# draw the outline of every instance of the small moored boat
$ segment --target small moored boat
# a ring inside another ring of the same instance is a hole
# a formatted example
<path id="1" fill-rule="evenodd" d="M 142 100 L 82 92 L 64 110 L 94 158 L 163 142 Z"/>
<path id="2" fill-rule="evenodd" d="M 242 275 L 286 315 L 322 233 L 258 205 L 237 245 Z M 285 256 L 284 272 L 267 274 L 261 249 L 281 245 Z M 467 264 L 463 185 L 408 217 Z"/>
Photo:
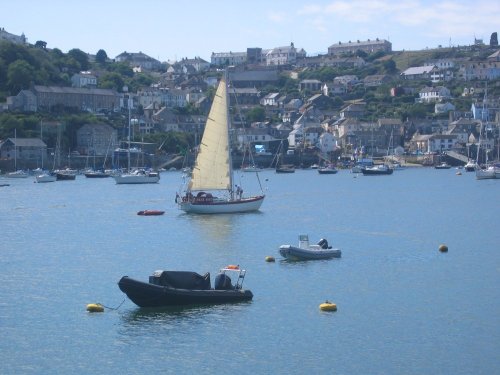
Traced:
<path id="1" fill-rule="evenodd" d="M 163 215 L 165 211 L 155 210 L 142 210 L 138 212 L 137 211 L 137 215 L 144 216 L 154 216 Z"/>
<path id="2" fill-rule="evenodd" d="M 185 271 L 155 271 L 149 278 L 149 283 L 140 281 L 124 275 L 118 283 L 120 290 L 125 293 L 130 300 L 140 307 L 158 307 L 232 303 L 252 300 L 254 294 L 249 290 L 244 290 L 242 286 L 246 272 L 238 266 L 228 266 L 221 269 L 215 279 L 213 288 L 211 287 L 210 274 L 201 275 L 195 272 Z M 228 274 L 235 275 L 236 280 L 233 286 L 231 279 Z"/>
<path id="3" fill-rule="evenodd" d="M 329 164 L 330 165 L 323 166 L 325 167 L 318 168 L 318 173 L 321 174 L 336 174 L 338 171 L 334 166 Z"/>
<path id="4" fill-rule="evenodd" d="M 451 167 L 452 166 L 446 163 L 447 162 L 443 162 L 439 164 L 434 167 L 436 169 L 450 169 Z"/>
<path id="5" fill-rule="evenodd" d="M 375 175 L 390 175 L 393 173 L 393 169 L 388 166 L 384 164 L 380 164 L 382 165 L 377 165 L 370 167 L 366 167 L 361 170 L 362 174 L 366 176 Z"/>
<path id="6" fill-rule="evenodd" d="M 309 242 L 308 235 L 299 235 L 299 245 L 298 247 L 291 245 L 281 245 L 279 249 L 280 254 L 285 258 L 291 260 L 307 260 L 324 259 L 337 258 L 341 257 L 341 249 L 333 249 L 328 243 L 327 239 L 322 239 L 316 244 L 310 245 Z"/>

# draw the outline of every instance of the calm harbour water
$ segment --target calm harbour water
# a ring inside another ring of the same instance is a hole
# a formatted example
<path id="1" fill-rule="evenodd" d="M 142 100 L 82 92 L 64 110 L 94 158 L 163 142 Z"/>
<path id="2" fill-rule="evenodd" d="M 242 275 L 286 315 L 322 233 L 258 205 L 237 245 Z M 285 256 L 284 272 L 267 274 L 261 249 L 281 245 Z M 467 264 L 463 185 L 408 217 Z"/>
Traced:
<path id="1" fill-rule="evenodd" d="M 298 170 L 295 174 L 277 175 L 271 170 L 259 174 L 268 194 L 259 213 L 212 216 L 186 215 L 175 208 L 174 197 L 180 185 L 180 172 L 164 172 L 158 185 L 116 185 L 112 179 L 88 179 L 79 175 L 76 180 L 36 185 L 32 180 L 0 180 L 11 185 L 0 189 L 0 334 L 0 374 L 87 374 L 94 371 L 104 374 L 187 373 L 294 374 L 316 373 L 363 374 L 495 374 L 500 370 L 500 232 L 499 228 L 500 180 L 477 181 L 472 173 L 422 168 L 397 171 L 391 176 L 358 177 L 344 170 L 335 175 L 319 175 L 315 170 Z M 86 304 L 97 302 L 116 308 L 125 298 L 116 285 L 123 274 L 145 280 L 156 269 L 210 271 L 213 279 L 219 267 L 237 263 L 248 271 L 244 286 L 255 293 L 251 303 L 170 310 L 139 309 L 128 299 L 117 309 L 98 314 L 86 313 Z M 342 249 L 342 259 L 291 263 L 282 261 L 277 250 L 280 244 L 297 243 L 299 233 L 308 233 L 312 242 L 324 237 L 334 246 Z M 165 209 L 164 216 L 146 217 L 135 215 L 140 209 Z M 337 313 L 320 312 L 318 306 L 327 299 L 338 304 Z M 254 174 L 241 175 L 245 193 L 256 189 L 247 187 Z M 447 244 L 449 253 L 439 253 L 439 244 Z M 267 255 L 276 256 L 276 263 L 265 263 Z"/>

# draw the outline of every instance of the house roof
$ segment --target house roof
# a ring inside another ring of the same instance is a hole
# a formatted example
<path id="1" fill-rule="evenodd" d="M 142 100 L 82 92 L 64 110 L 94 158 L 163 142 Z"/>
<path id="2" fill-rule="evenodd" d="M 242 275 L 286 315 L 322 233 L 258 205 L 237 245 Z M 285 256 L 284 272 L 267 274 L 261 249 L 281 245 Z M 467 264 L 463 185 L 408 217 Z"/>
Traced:
<path id="1" fill-rule="evenodd" d="M 105 95 L 114 96 L 118 95 L 116 91 L 108 89 L 88 88 L 63 87 L 55 86 L 44 86 L 34 85 L 34 91 L 40 93 L 48 93 L 71 94 L 82 94 Z"/>
<path id="2" fill-rule="evenodd" d="M 421 89 L 419 93 L 426 93 L 435 92 L 439 92 L 443 90 L 449 90 L 446 87 L 442 86 L 439 86 L 435 87 L 425 87 L 422 89 Z"/>
<path id="3" fill-rule="evenodd" d="M 230 73 L 230 78 L 233 82 L 238 81 L 276 81 L 279 79 L 277 70 L 253 70 L 251 71 L 242 71 Z"/>
<path id="4" fill-rule="evenodd" d="M 434 65 L 430 66 L 427 66 L 411 67 L 402 72 L 401 75 L 416 75 L 427 74 L 431 72 L 435 67 Z"/>
<path id="5" fill-rule="evenodd" d="M 488 56 L 488 59 L 496 59 L 500 58 L 500 50 L 498 50 L 492 54 Z"/>
<path id="6" fill-rule="evenodd" d="M 378 124 L 381 126 L 389 125 L 387 126 L 394 125 L 398 125 L 398 126 L 402 125 L 402 123 L 400 119 L 388 118 L 381 118 L 378 120 Z"/>
<path id="7" fill-rule="evenodd" d="M 37 138 L 8 138 L 4 143 L 9 141 L 10 142 L 17 147 L 46 147 L 46 144 L 41 139 Z"/>
<path id="8" fill-rule="evenodd" d="M 383 44 L 391 42 L 389 42 L 383 39 L 378 39 L 374 40 L 360 41 L 352 42 L 350 41 L 346 43 L 338 42 L 338 44 L 334 44 L 329 47 L 330 48 L 334 48 L 338 46 L 366 46 Z"/>
<path id="9" fill-rule="evenodd" d="M 364 103 L 356 103 L 354 104 L 350 104 L 342 109 L 341 108 L 341 112 L 355 112 L 364 111 L 366 107 L 366 104 Z"/>
<path id="10" fill-rule="evenodd" d="M 276 99 L 279 95 L 279 93 L 270 93 L 264 97 L 266 98 L 264 99 Z"/>
<path id="11" fill-rule="evenodd" d="M 429 139 L 456 139 L 458 136 L 455 134 L 432 134 Z"/>

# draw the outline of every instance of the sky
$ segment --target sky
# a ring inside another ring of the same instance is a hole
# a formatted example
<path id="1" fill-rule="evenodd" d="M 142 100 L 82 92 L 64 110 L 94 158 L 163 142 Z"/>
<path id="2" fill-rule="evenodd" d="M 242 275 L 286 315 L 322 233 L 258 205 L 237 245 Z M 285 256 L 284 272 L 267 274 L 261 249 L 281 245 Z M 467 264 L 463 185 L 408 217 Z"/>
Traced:
<path id="1" fill-rule="evenodd" d="M 0 8 L 0 27 L 13 34 L 19 35 L 23 33 L 32 44 L 39 40 L 47 42 L 47 48 L 58 48 L 65 53 L 74 48 L 93 54 L 102 48 L 111 59 L 123 52 L 142 52 L 163 62 L 198 57 L 210 62 L 211 52 L 246 52 L 247 48 L 258 47 L 265 49 L 286 46 L 293 42 L 296 48 L 303 48 L 309 56 L 327 53 L 328 47 L 339 42 L 385 39 L 391 41 L 393 50 L 412 50 L 474 44 L 474 38 L 482 39 L 488 45 L 492 32 L 500 32 L 500 1 L 490 0 L 398 0 L 236 0 L 198 0 L 178 1 L 142 0 L 138 1 L 90 0 L 75 2 L 64 0 L 5 1 Z"/>

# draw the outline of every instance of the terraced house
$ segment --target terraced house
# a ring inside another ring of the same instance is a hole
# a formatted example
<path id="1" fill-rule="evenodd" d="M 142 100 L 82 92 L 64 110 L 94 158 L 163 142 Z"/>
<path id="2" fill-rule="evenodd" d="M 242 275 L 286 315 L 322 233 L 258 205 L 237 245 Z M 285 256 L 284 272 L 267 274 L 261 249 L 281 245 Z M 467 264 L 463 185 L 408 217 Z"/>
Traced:
<path id="1" fill-rule="evenodd" d="M 8 98 L 9 110 L 20 110 L 28 112 L 34 112 L 42 110 L 50 110 L 55 107 L 61 107 L 76 108 L 83 111 L 96 112 L 112 112 L 120 109 L 120 99 L 122 96 L 115 91 L 107 89 L 63 87 L 55 86 L 34 86 L 28 90 L 22 90 L 17 96 Z"/>

